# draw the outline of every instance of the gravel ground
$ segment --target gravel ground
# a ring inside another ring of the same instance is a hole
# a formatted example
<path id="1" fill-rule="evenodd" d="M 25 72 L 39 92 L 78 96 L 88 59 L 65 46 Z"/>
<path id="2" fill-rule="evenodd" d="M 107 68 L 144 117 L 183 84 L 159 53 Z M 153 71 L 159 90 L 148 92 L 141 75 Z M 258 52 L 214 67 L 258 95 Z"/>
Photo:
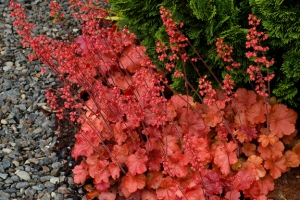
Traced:
<path id="1" fill-rule="evenodd" d="M 45 90 L 57 84 L 55 77 L 50 73 L 43 75 L 40 71 L 42 64 L 38 61 L 29 63 L 26 55 L 31 50 L 22 48 L 20 41 L 12 25 L 12 20 L 9 15 L 9 0 L 0 0 L 0 200 L 27 199 L 40 199 L 44 200 L 53 199 L 57 200 L 68 199 L 77 199 L 75 193 L 79 193 L 78 199 L 84 199 L 83 194 L 83 189 L 74 185 L 72 176 L 70 173 L 70 168 L 66 169 L 71 162 L 65 162 L 66 155 L 62 155 L 69 151 L 66 147 L 59 152 L 55 152 L 55 145 L 57 138 L 57 131 L 55 131 L 55 118 L 54 114 L 45 112 L 42 108 L 45 103 Z M 44 34 L 57 38 L 67 38 L 67 36 L 60 27 L 52 23 L 48 16 L 49 6 L 50 0 L 15 0 L 25 8 L 29 21 L 39 26 L 33 31 L 35 35 Z M 65 22 L 65 26 L 74 33 L 78 31 L 73 20 Z M 68 6 L 67 2 L 61 0 L 62 4 L 65 10 Z"/>

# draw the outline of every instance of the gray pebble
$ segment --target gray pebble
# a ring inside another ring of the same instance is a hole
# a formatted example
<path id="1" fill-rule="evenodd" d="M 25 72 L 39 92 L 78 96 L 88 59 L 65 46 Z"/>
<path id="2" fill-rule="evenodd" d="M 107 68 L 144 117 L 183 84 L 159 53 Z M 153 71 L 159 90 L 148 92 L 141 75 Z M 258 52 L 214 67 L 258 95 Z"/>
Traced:
<path id="1" fill-rule="evenodd" d="M 24 193 L 26 193 L 24 194 L 28 197 L 34 197 L 34 196 L 36 192 L 37 191 L 32 188 L 27 188 Z"/>
<path id="2" fill-rule="evenodd" d="M 4 169 L 8 169 L 11 165 L 11 162 L 9 160 L 5 159 L 4 160 L 3 158 L 2 163 Z M 2 151 L 3 151 L 3 150 L 2 149 Z M 7 153 L 7 152 L 6 151 L 6 153 Z"/>
<path id="3" fill-rule="evenodd" d="M 63 200 L 64 198 L 65 197 L 61 194 L 57 193 L 56 195 L 55 193 L 54 200 Z"/>
<path id="4" fill-rule="evenodd" d="M 16 186 L 17 189 L 23 188 L 27 188 L 29 185 L 29 183 L 27 182 L 18 182 Z"/>
<path id="5" fill-rule="evenodd" d="M 62 163 L 58 162 L 56 162 L 52 164 L 52 168 L 57 169 L 62 167 L 63 166 Z"/>
<path id="6" fill-rule="evenodd" d="M 0 179 L 1 177 L 4 181 L 8 176 L 8 174 L 4 173 L 0 173 Z"/>
<path id="7" fill-rule="evenodd" d="M 32 189 L 39 191 L 41 191 L 46 187 L 42 184 L 38 184 L 40 185 L 32 186 Z"/>
<path id="8" fill-rule="evenodd" d="M 21 178 L 21 179 L 29 181 L 31 179 L 29 174 L 27 173 L 29 172 L 24 171 L 20 171 L 15 174 Z"/>
<path id="9" fill-rule="evenodd" d="M 16 182 L 19 181 L 19 177 L 15 175 L 11 177 L 12 180 Z"/>
<path id="10" fill-rule="evenodd" d="M 13 181 L 10 177 L 6 179 L 5 178 L 5 183 L 8 184 L 14 183 L 13 182 Z"/>

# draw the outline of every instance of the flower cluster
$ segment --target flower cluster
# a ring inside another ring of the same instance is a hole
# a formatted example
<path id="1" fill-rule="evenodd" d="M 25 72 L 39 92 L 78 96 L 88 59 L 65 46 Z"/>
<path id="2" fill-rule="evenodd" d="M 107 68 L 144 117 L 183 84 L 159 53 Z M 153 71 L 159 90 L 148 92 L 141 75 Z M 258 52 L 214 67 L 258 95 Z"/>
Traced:
<path id="1" fill-rule="evenodd" d="M 171 12 L 167 10 L 163 7 L 160 7 L 160 11 L 161 17 L 163 24 L 166 28 L 166 32 L 169 37 L 169 47 L 161 41 L 161 40 L 157 42 L 156 47 L 156 52 L 160 54 L 158 57 L 160 61 L 165 61 L 163 60 L 168 59 L 168 61 L 165 66 L 168 71 L 170 71 L 175 68 L 175 64 L 177 60 L 180 60 L 185 63 L 188 59 L 188 57 L 187 53 L 182 50 L 188 45 L 187 41 L 188 39 L 179 31 L 178 26 L 182 29 L 183 23 L 178 23 L 173 20 Z M 177 77 L 181 77 L 182 75 L 177 69 L 176 76 Z M 167 52 L 170 48 L 171 52 L 169 56 Z"/>
<path id="2" fill-rule="evenodd" d="M 233 47 L 229 46 L 225 44 L 222 38 L 217 38 L 217 40 L 216 44 L 218 56 L 222 58 L 224 61 L 225 62 L 231 63 L 231 66 L 226 66 L 226 69 L 230 71 L 239 67 L 240 65 L 240 63 L 235 62 L 231 56 L 231 54 L 233 51 Z"/>
<path id="3" fill-rule="evenodd" d="M 61 12 L 61 8 L 59 4 L 55 1 L 52 1 L 50 4 L 50 16 L 54 18 L 54 22 L 57 22 L 62 20 L 64 16 L 64 13 Z"/>
<path id="4" fill-rule="evenodd" d="M 258 94 L 262 96 L 268 96 L 267 89 L 265 82 L 269 82 L 273 79 L 275 75 L 273 74 L 268 74 L 264 77 L 263 73 L 262 75 L 263 66 L 267 67 L 266 68 L 267 72 L 269 67 L 274 64 L 274 59 L 272 58 L 269 62 L 264 54 L 264 53 L 270 49 L 267 47 L 262 47 L 261 42 L 267 39 L 268 35 L 263 32 L 259 32 L 257 29 L 261 21 L 257 19 L 256 16 L 250 14 L 248 18 L 249 22 L 249 25 L 253 27 L 249 29 L 249 32 L 246 37 L 248 41 L 246 43 L 246 48 L 252 48 L 253 50 L 254 51 L 249 51 L 246 53 L 246 57 L 252 60 L 257 64 L 255 65 L 250 65 L 247 70 L 247 72 L 250 76 L 251 81 L 255 81 L 256 85 L 255 89 Z"/>

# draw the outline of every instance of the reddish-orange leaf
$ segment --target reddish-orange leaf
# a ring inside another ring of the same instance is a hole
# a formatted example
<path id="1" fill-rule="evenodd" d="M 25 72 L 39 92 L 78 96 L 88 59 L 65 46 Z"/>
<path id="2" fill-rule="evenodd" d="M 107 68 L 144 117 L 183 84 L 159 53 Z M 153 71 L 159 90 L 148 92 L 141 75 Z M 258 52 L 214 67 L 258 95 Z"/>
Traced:
<path id="1" fill-rule="evenodd" d="M 246 118 L 246 113 L 244 112 L 239 112 L 241 113 L 237 113 L 234 117 L 234 121 L 237 127 L 238 126 L 245 125 L 249 125 L 249 123 Z"/>
<path id="2" fill-rule="evenodd" d="M 214 162 L 220 169 L 223 175 L 228 175 L 230 172 L 230 166 L 231 164 L 235 164 L 238 160 L 235 150 L 236 150 L 236 145 L 234 142 L 230 141 L 230 142 L 226 144 L 227 145 L 222 144 L 219 146 L 217 148 L 215 152 Z"/>
<path id="3" fill-rule="evenodd" d="M 211 127 L 215 127 L 216 125 L 222 121 L 222 113 L 220 113 L 220 108 L 217 108 L 217 105 L 212 105 L 209 109 L 205 114 L 202 114 L 202 116 L 204 119 L 206 125 Z"/>
<path id="4" fill-rule="evenodd" d="M 173 154 L 174 152 L 179 151 L 179 147 L 178 145 L 179 139 L 174 136 L 169 135 L 164 137 L 162 142 L 163 142 L 164 147 L 164 151 L 167 150 L 167 154 L 168 156 Z"/>
<path id="5" fill-rule="evenodd" d="M 160 187 L 156 191 L 157 197 L 158 199 L 171 200 L 175 199 L 175 194 L 178 189 L 179 183 L 171 178 L 172 177 L 167 176 L 167 177 L 162 179 Z"/>
<path id="6" fill-rule="evenodd" d="M 206 199 L 203 192 L 204 192 L 203 188 L 200 186 L 202 185 L 198 185 L 198 186 L 191 188 L 187 189 L 185 192 L 184 196 L 182 196 L 182 199 L 188 198 L 186 199 L 190 200 L 204 200 Z M 180 193 L 182 192 L 177 192 Z"/>
<path id="7" fill-rule="evenodd" d="M 287 169 L 286 157 L 285 156 L 281 156 L 273 159 L 269 159 L 265 160 L 264 168 L 265 166 L 265 168 L 270 170 L 270 175 L 275 179 L 279 178 L 283 172 L 285 172 Z"/>
<path id="8" fill-rule="evenodd" d="M 190 149 L 192 150 L 190 151 L 185 151 L 185 155 L 186 155 L 191 158 L 196 154 L 197 156 L 197 160 L 193 159 L 189 160 L 192 165 L 193 163 L 196 164 L 197 162 L 201 162 L 204 166 L 205 165 L 211 162 L 211 156 L 209 148 L 209 140 L 206 138 L 200 138 L 196 136 L 189 136 L 190 138 L 189 143 L 185 143 L 185 148 Z"/>
<path id="9" fill-rule="evenodd" d="M 100 192 L 102 193 L 98 196 L 98 199 L 105 200 L 115 200 L 116 198 L 116 194 L 108 192 L 102 191 L 104 192 Z"/>
<path id="10" fill-rule="evenodd" d="M 281 138 L 285 135 L 289 135 L 293 133 L 295 130 L 295 125 L 297 118 L 297 114 L 294 110 L 287 108 L 288 107 L 282 104 L 277 104 L 273 106 L 270 113 L 270 130 L 273 134 L 279 136 L 277 137 Z"/>
<path id="11" fill-rule="evenodd" d="M 122 145 L 123 141 L 124 143 L 127 138 L 127 135 L 124 130 L 126 127 L 127 126 L 123 123 L 117 122 L 114 126 L 113 128 L 114 132 L 115 139 L 118 144 L 118 145 Z"/>
<path id="12" fill-rule="evenodd" d="M 129 154 L 129 150 L 126 143 L 120 146 L 121 145 L 114 145 L 112 153 L 116 158 L 119 163 L 121 164 L 125 163 L 125 160 L 126 162 Z"/>
<path id="13" fill-rule="evenodd" d="M 291 144 L 292 142 L 296 142 L 295 138 L 296 134 L 297 136 L 298 130 L 295 130 L 292 134 L 288 135 L 284 135 L 282 138 L 283 143 L 286 144 Z"/>
<path id="14" fill-rule="evenodd" d="M 121 68 L 126 69 L 130 72 L 132 73 L 136 70 L 138 70 L 141 66 L 141 62 L 143 62 L 146 57 L 144 53 L 146 49 L 144 46 L 134 46 L 132 45 L 126 48 L 125 49 L 119 60 L 120 66 Z"/>
<path id="15" fill-rule="evenodd" d="M 251 199 L 257 199 L 260 195 L 260 189 L 258 184 L 257 181 L 254 181 L 251 185 L 249 189 L 243 191 L 244 195 L 244 197 L 247 197 Z"/>
<path id="16" fill-rule="evenodd" d="M 260 144 L 258 147 L 258 149 L 257 149 L 260 154 L 260 158 L 261 157 L 265 160 L 272 158 L 282 157 L 283 155 L 284 146 L 282 142 L 278 140 L 278 141 L 275 142 L 274 145 L 269 144 L 268 146 L 264 147 L 263 148 Z"/>
<path id="17" fill-rule="evenodd" d="M 260 142 L 262 147 L 265 147 L 269 145 L 270 143 L 270 145 L 274 145 L 276 141 L 278 141 L 277 135 L 276 137 L 274 134 L 271 134 L 267 135 L 261 134 L 259 137 L 258 142 Z"/>
<path id="18" fill-rule="evenodd" d="M 241 171 L 240 171 L 235 175 L 232 183 L 233 187 L 233 189 L 238 191 L 239 190 L 244 190 L 249 189 L 251 185 L 255 180 L 255 176 L 252 171 L 247 170 L 243 170 Z"/>
<path id="19" fill-rule="evenodd" d="M 173 105 L 175 108 L 177 112 L 181 111 L 181 108 L 186 107 L 188 107 L 194 103 L 192 102 L 194 102 L 192 97 L 190 96 L 184 95 L 178 94 L 180 95 L 173 95 L 170 100 L 173 104 Z"/>
<path id="20" fill-rule="evenodd" d="M 131 154 L 128 158 L 126 162 L 126 164 L 131 175 L 135 176 L 136 174 L 140 174 L 144 173 L 147 169 L 145 164 L 148 159 L 147 154 L 146 156 L 146 151 L 144 149 L 138 148 L 138 150 L 134 153 L 136 154 Z"/>
<path id="21" fill-rule="evenodd" d="M 238 88 L 235 94 L 235 102 L 237 109 L 238 112 L 244 112 L 256 102 L 256 97 L 257 97 L 254 91 L 248 91 L 244 88 Z"/>
<path id="22" fill-rule="evenodd" d="M 231 191 L 226 192 L 225 199 L 226 200 L 240 200 L 240 192 L 235 190 Z"/>
<path id="23" fill-rule="evenodd" d="M 90 166 L 89 171 L 91 175 L 91 170 L 94 175 L 94 179 L 95 183 L 101 183 L 102 181 L 105 182 L 109 182 L 109 178 L 110 174 L 108 170 L 108 168 L 109 162 L 106 160 L 100 160 L 96 166 L 95 167 L 91 167 Z"/>
<path id="24" fill-rule="evenodd" d="M 154 190 L 143 189 L 142 192 L 141 196 L 141 200 L 156 200 L 158 199 L 156 194 Z"/>
<path id="25" fill-rule="evenodd" d="M 72 157 L 76 158 L 75 159 L 75 160 L 80 156 L 84 156 L 88 157 L 94 152 L 94 148 L 99 146 L 100 140 L 100 139 L 94 131 L 80 131 L 79 133 L 75 135 L 75 137 L 77 140 L 72 151 Z"/>
<path id="26" fill-rule="evenodd" d="M 289 150 L 285 152 L 286 160 L 288 168 L 289 167 L 298 167 L 300 163 L 299 155 L 298 155 L 294 152 Z"/>
<path id="27" fill-rule="evenodd" d="M 85 182 L 87 177 L 89 176 L 88 169 L 88 165 L 83 161 L 81 161 L 80 165 L 76 165 L 72 171 L 73 171 L 74 175 L 74 181 L 76 184 L 83 183 Z"/>
<path id="28" fill-rule="evenodd" d="M 146 178 L 145 174 L 139 174 L 135 176 L 131 176 L 131 175 L 127 173 L 126 176 L 123 177 L 122 181 L 124 185 L 124 186 L 129 193 L 133 193 L 139 189 L 141 190 L 142 189 L 146 186 Z"/>
<path id="29" fill-rule="evenodd" d="M 164 154 L 164 153 L 161 147 L 159 148 L 155 149 L 157 150 L 153 150 L 149 152 L 148 153 L 148 162 L 147 160 L 146 165 L 149 171 L 159 171 L 161 168 L 162 158 Z"/>
<path id="30" fill-rule="evenodd" d="M 203 186 L 202 187 L 205 191 L 206 195 L 211 196 L 214 194 L 221 194 L 223 189 L 221 184 L 222 184 L 220 180 L 220 175 L 216 172 L 207 170 L 204 175 L 201 175 L 202 180 L 201 182 Z"/>
<path id="31" fill-rule="evenodd" d="M 156 189 L 161 186 L 160 185 L 162 180 L 163 175 L 162 172 L 148 172 L 147 175 L 146 180 L 147 188 L 149 189 L 153 188 L 151 189 Z"/>
<path id="32" fill-rule="evenodd" d="M 293 147 L 292 151 L 299 155 L 300 155 L 300 142 L 299 142 Z"/>
<path id="33" fill-rule="evenodd" d="M 164 165 L 164 170 L 169 173 L 173 176 L 176 176 L 180 178 L 185 178 L 188 172 L 188 169 L 186 165 L 189 163 L 189 160 L 187 156 L 183 154 L 179 151 L 178 151 L 173 154 L 173 155 L 168 157 L 168 165 L 167 163 L 165 167 Z"/>
<path id="34" fill-rule="evenodd" d="M 255 128 L 255 127 L 248 126 L 244 125 L 242 125 L 237 128 L 239 129 L 235 131 L 234 134 L 237 135 L 237 139 L 241 142 L 239 143 L 250 142 L 251 142 L 251 140 L 257 137 L 257 132 Z"/>
<path id="35" fill-rule="evenodd" d="M 108 169 L 110 173 L 110 174 L 114 180 L 115 180 L 120 177 L 120 168 L 118 164 L 114 162 L 110 162 L 109 167 L 108 165 Z"/>
<path id="36" fill-rule="evenodd" d="M 253 155 L 249 157 L 247 161 L 243 163 L 243 167 L 248 171 L 250 171 L 255 175 L 256 179 L 257 180 L 258 180 L 266 175 L 266 171 L 264 167 L 262 165 L 263 159 L 259 156 Z"/>
<path id="37" fill-rule="evenodd" d="M 115 72 L 114 74 L 110 75 L 110 78 L 108 78 L 108 82 L 112 85 L 117 86 L 122 90 L 124 91 L 128 89 L 130 88 L 128 87 L 132 84 L 132 80 L 131 76 L 122 74 L 122 76 L 120 72 Z"/>
<path id="38" fill-rule="evenodd" d="M 87 193 L 86 196 L 88 200 L 92 200 L 100 195 L 100 191 L 96 190 L 94 190 L 92 191 Z"/>
<path id="39" fill-rule="evenodd" d="M 173 120 L 177 115 L 176 108 L 173 102 L 172 101 L 168 101 L 167 104 L 167 109 L 166 111 L 169 118 L 169 120 Z"/>
<path id="40" fill-rule="evenodd" d="M 179 119 L 179 124 L 180 124 L 182 128 L 184 133 L 189 134 L 195 135 L 203 137 L 206 137 L 209 131 L 209 127 L 207 127 L 203 119 L 197 112 L 193 110 L 189 110 L 187 113 L 186 111 L 182 113 Z M 184 107 L 183 110 L 185 110 Z"/>
<path id="41" fill-rule="evenodd" d="M 270 191 L 274 190 L 274 181 L 273 177 L 271 177 L 268 173 L 267 175 L 256 182 L 258 183 L 260 190 L 260 194 L 263 195 L 267 195 L 269 192 Z"/>
<path id="42" fill-rule="evenodd" d="M 251 143 L 244 143 L 244 145 L 242 147 L 242 152 L 248 157 L 252 155 L 255 155 L 256 153 L 256 145 Z"/>
<path id="43" fill-rule="evenodd" d="M 247 108 L 246 114 L 246 118 L 250 124 L 255 125 L 260 123 L 264 123 L 266 120 L 266 105 L 263 99 L 260 99 L 259 101 L 254 104 L 248 109 Z"/>

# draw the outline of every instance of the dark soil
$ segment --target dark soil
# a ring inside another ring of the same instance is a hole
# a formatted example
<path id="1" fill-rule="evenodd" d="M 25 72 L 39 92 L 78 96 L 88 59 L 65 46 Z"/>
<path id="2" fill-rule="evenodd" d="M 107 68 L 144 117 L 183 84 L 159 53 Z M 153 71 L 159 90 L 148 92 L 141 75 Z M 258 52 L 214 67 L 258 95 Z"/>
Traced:
<path id="1" fill-rule="evenodd" d="M 268 198 L 276 200 L 299 200 L 300 198 L 300 167 L 292 169 L 291 170 L 283 174 L 279 179 L 275 180 L 275 187 L 274 191 L 273 191 L 268 194 Z"/>

